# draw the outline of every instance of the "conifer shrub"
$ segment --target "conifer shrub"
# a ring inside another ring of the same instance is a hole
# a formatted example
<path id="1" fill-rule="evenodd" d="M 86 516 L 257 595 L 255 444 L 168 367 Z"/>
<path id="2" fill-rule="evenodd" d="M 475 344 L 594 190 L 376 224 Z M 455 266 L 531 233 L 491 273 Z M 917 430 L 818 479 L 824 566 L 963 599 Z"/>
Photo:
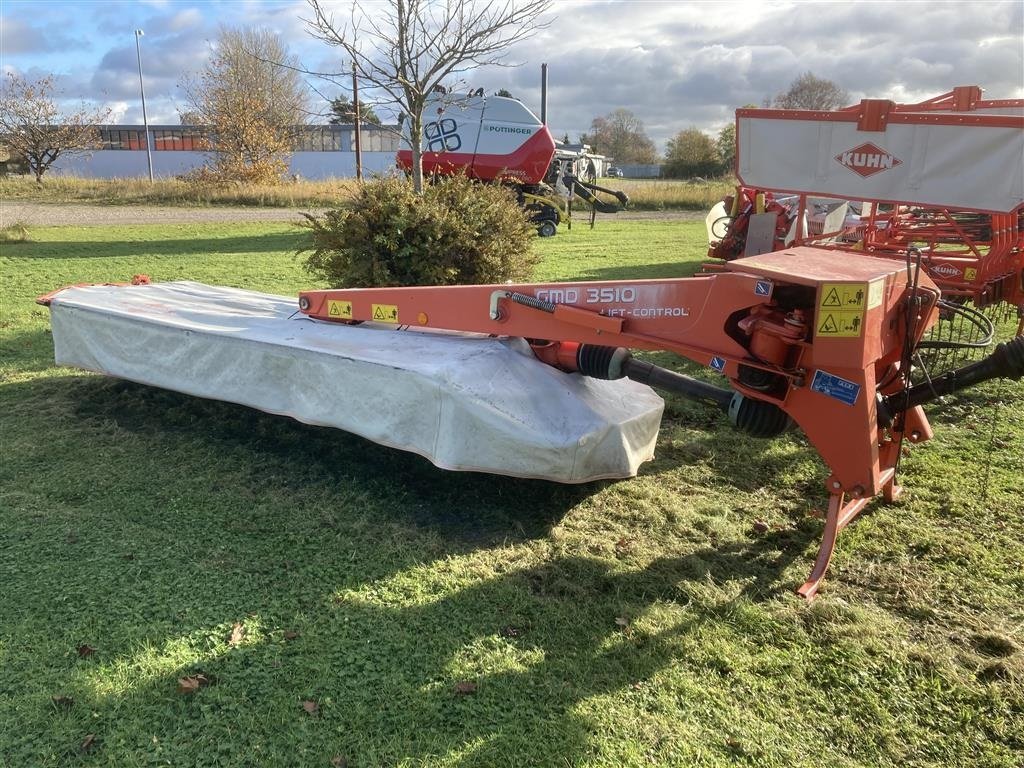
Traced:
<path id="1" fill-rule="evenodd" d="M 437 179 L 418 197 L 407 179 L 380 178 L 361 185 L 350 205 L 318 216 L 304 214 L 312 238 L 299 253 L 306 253 L 305 266 L 312 275 L 327 281 L 332 287 L 361 287 L 427 285 L 480 284 L 529 280 L 538 259 L 531 250 L 535 229 L 508 188 L 474 182 L 462 175 Z"/>

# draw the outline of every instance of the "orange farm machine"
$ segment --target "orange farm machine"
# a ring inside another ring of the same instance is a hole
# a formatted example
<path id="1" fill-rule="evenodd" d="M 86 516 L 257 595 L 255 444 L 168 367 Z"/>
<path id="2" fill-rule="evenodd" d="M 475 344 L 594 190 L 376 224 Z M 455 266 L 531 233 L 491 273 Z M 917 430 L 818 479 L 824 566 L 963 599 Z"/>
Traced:
<path id="1" fill-rule="evenodd" d="M 627 477 L 651 454 L 661 410 L 649 386 L 684 395 L 720 408 L 736 429 L 766 439 L 798 426 L 825 463 L 825 487 L 829 499 L 818 557 L 799 593 L 813 597 L 827 569 L 840 531 L 878 495 L 890 501 L 900 492 L 896 473 L 903 450 L 933 437 L 923 404 L 995 377 L 1018 379 L 1024 374 L 1024 336 L 999 344 L 985 357 L 919 384 L 912 381 L 913 360 L 950 296 L 937 256 L 919 247 L 900 253 L 893 235 L 886 236 L 891 248 L 870 252 L 866 244 L 837 255 L 836 245 L 779 244 L 777 215 L 770 220 L 751 217 L 747 243 L 760 236 L 769 246 L 713 265 L 698 275 L 670 279 L 301 291 L 296 300 L 187 283 L 70 287 L 41 298 L 51 308 L 57 362 L 355 431 L 379 442 L 421 453 L 440 466 L 575 482 L 601 477 Z M 960 89 L 943 108 L 905 108 L 874 100 L 838 113 L 786 113 L 746 109 L 738 113 L 739 177 L 750 188 L 779 190 L 797 195 L 804 210 L 813 195 L 932 211 L 915 222 L 935 233 L 972 232 L 1012 254 L 1021 209 L 1024 118 L 959 105 Z M 1011 259 L 1013 280 L 990 264 L 991 252 L 956 256 L 963 290 L 1000 291 L 1004 301 L 1019 298 L 1019 248 Z M 706 367 L 716 383 L 694 379 L 634 356 L 634 351 L 667 351 Z M 991 221 L 1007 222 L 1013 235 L 990 233 Z M 770 212 L 773 199 L 754 195 L 747 201 Z M 981 222 L 960 212 L 981 213 Z"/>

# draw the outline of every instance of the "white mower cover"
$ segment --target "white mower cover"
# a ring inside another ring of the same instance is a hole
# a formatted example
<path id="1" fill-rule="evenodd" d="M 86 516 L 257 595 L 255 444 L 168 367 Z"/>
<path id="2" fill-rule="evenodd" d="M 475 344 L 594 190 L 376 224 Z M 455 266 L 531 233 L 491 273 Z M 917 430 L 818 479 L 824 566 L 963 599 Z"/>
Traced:
<path id="1" fill-rule="evenodd" d="M 634 476 L 641 463 L 652 458 L 664 401 L 648 387 L 628 380 L 609 382 L 563 373 L 536 360 L 522 339 L 496 339 L 482 335 L 396 330 L 394 326 L 371 323 L 351 326 L 315 321 L 297 313 L 296 299 L 189 282 L 148 285 L 72 287 L 55 294 L 50 305 L 56 362 L 192 395 L 241 404 L 306 423 L 344 429 L 381 444 L 418 453 L 442 469 L 479 471 L 572 483 Z"/>

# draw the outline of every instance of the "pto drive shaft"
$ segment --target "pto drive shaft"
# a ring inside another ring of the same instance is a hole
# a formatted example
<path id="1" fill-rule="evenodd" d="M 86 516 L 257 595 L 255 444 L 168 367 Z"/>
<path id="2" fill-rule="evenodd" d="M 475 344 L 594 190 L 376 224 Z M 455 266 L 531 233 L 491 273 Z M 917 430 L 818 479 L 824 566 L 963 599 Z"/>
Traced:
<path id="1" fill-rule="evenodd" d="M 737 392 L 719 387 L 641 360 L 635 359 L 627 349 L 584 344 L 579 346 L 576 356 L 577 368 L 582 374 L 601 379 L 615 379 L 626 378 L 699 401 L 712 403 L 728 414 L 731 423 L 740 430 L 757 437 L 773 437 L 787 430 L 792 424 L 786 413 L 773 403 L 749 398 Z"/>

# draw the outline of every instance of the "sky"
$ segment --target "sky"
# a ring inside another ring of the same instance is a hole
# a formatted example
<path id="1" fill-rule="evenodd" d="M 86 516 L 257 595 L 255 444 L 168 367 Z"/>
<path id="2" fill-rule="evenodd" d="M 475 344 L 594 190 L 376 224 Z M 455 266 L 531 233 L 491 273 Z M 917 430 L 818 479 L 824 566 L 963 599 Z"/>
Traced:
<path id="1" fill-rule="evenodd" d="M 588 130 L 593 119 L 621 107 L 633 111 L 660 149 L 679 131 L 695 126 L 712 134 L 732 120 L 735 107 L 763 103 L 807 70 L 848 90 L 851 104 L 865 97 L 913 102 L 936 96 L 958 85 L 981 85 L 989 98 L 1024 98 L 1024 1 L 951 1 L 741 2 L 681 2 L 677 0 L 556 0 L 547 28 L 513 48 L 509 60 L 522 66 L 475 70 L 458 86 L 492 93 L 504 87 L 539 115 L 541 62 L 549 64 L 548 121 L 554 136 L 574 139 Z M 54 74 L 67 105 L 75 108 L 84 101 L 111 109 L 110 123 L 142 124 L 142 112 L 134 30 L 142 28 L 141 49 L 149 123 L 176 124 L 185 105 L 179 82 L 201 68 L 222 25 L 260 27 L 275 31 L 309 71 L 339 71 L 346 66 L 335 51 L 309 36 L 303 20 L 311 14 L 303 0 L 0 0 L 0 69 L 29 77 Z M 336 86 L 308 76 L 313 101 L 342 93 Z M 345 0 L 337 0 L 339 14 L 351 5 Z M 363 0 L 370 9 L 383 3 Z"/>

